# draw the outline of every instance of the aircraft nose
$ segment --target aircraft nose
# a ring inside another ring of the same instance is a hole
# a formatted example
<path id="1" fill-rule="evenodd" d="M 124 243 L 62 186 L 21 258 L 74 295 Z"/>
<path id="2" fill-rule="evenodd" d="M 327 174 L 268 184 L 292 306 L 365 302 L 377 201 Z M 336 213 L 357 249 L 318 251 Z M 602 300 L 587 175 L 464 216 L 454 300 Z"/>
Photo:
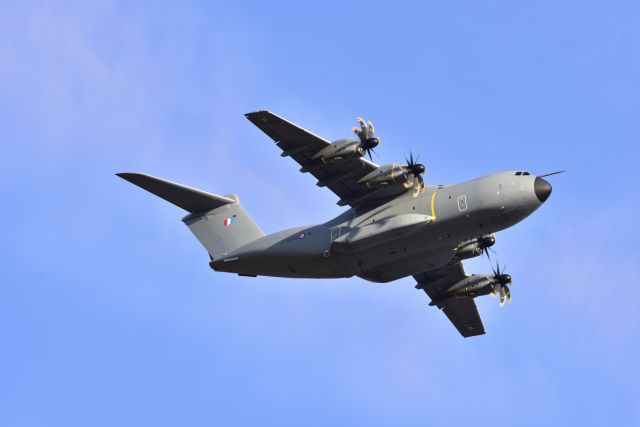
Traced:
<path id="1" fill-rule="evenodd" d="M 552 189 L 551 185 L 545 180 L 539 177 L 536 177 L 534 183 L 534 191 L 536 196 L 541 202 L 545 202 L 551 193 Z"/>

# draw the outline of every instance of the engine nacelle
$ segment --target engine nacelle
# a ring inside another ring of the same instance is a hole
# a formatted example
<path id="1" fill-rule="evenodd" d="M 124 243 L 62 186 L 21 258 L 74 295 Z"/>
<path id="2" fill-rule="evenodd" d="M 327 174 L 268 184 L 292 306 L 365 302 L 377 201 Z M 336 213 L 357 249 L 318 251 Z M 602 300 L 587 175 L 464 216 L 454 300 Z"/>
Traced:
<path id="1" fill-rule="evenodd" d="M 365 185 L 370 188 L 376 188 L 388 185 L 401 184 L 407 188 L 411 187 L 413 183 L 406 174 L 405 165 L 395 163 L 379 167 L 370 173 L 361 178 L 356 182 L 359 184 Z"/>
<path id="2" fill-rule="evenodd" d="M 495 243 L 495 237 L 492 235 L 488 235 L 469 240 L 464 242 L 459 245 L 456 254 L 457 257 L 461 259 L 466 259 L 474 257 L 481 255 L 483 250 L 494 245 Z"/>
<path id="3" fill-rule="evenodd" d="M 361 140 L 357 138 L 345 138 L 336 141 L 318 152 L 312 156 L 312 160 L 320 160 L 325 163 L 327 163 L 349 159 L 362 157 L 364 154 L 364 150 L 361 145 Z"/>
<path id="4" fill-rule="evenodd" d="M 494 282 L 491 276 L 485 275 L 472 275 L 461 280 L 449 288 L 446 292 L 460 296 L 469 296 L 473 297 L 490 294 L 493 290 L 493 286 Z"/>

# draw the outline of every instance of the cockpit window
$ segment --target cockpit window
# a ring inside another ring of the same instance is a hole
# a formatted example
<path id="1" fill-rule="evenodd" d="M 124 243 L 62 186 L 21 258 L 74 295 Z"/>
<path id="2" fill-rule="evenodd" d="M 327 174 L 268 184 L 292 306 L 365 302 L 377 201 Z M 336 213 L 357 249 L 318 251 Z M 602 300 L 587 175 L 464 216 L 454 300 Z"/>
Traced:
<path id="1" fill-rule="evenodd" d="M 522 175 L 522 172 L 516 172 L 515 175 L 518 176 Z"/>
<path id="2" fill-rule="evenodd" d="M 528 172 L 523 172 L 522 176 L 523 175 L 530 175 L 530 173 Z"/>

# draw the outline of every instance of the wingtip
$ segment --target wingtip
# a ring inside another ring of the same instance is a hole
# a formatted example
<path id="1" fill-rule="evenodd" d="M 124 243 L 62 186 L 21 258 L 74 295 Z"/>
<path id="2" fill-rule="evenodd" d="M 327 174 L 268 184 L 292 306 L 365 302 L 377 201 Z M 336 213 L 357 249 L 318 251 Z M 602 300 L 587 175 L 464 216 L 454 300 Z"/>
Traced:
<path id="1" fill-rule="evenodd" d="M 256 110 L 258 111 L 249 112 L 244 114 L 247 118 L 263 113 L 271 113 L 267 110 Z"/>
<path id="2" fill-rule="evenodd" d="M 127 181 L 132 182 L 135 178 L 140 177 L 149 177 L 149 175 L 141 173 L 131 172 L 119 172 L 121 173 L 116 173 L 115 175 Z"/>
<path id="3" fill-rule="evenodd" d="M 129 177 L 137 175 L 141 175 L 139 173 L 125 172 L 118 172 L 120 173 L 116 173 L 115 175 L 121 178 L 126 179 Z"/>

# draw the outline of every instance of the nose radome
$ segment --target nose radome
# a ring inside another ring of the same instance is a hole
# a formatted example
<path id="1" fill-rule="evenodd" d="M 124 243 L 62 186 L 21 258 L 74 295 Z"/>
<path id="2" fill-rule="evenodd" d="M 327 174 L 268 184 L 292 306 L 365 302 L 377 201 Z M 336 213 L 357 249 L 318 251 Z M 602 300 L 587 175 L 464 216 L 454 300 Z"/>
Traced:
<path id="1" fill-rule="evenodd" d="M 545 180 L 539 177 L 536 177 L 534 183 L 534 191 L 536 196 L 541 202 L 545 202 L 551 193 L 552 189 L 551 185 Z"/>

